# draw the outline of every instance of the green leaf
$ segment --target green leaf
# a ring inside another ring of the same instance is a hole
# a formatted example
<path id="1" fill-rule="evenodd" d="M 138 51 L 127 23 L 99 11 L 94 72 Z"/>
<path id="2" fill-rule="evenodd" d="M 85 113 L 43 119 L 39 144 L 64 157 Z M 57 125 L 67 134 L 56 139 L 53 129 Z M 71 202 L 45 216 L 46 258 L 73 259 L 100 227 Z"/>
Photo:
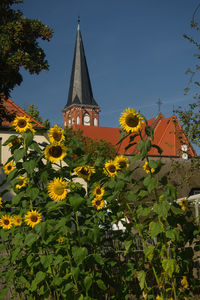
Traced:
<path id="1" fill-rule="evenodd" d="M 176 261 L 175 259 L 171 259 L 167 258 L 163 260 L 162 265 L 163 268 L 166 274 L 171 278 L 175 270 L 177 270 Z"/>
<path id="2" fill-rule="evenodd" d="M 104 258 L 98 253 L 94 254 L 93 256 L 95 260 L 98 264 L 103 265 L 104 263 Z"/>
<path id="3" fill-rule="evenodd" d="M 37 285 L 45 279 L 46 275 L 44 272 L 40 271 L 38 272 L 37 273 L 35 278 L 32 282 L 31 287 L 31 291 L 35 291 L 37 289 Z"/>
<path id="4" fill-rule="evenodd" d="M 30 159 L 32 160 L 27 161 L 22 164 L 24 169 L 26 170 L 28 174 L 32 174 L 33 173 L 37 163 L 36 162 L 34 159 Z"/>
<path id="5" fill-rule="evenodd" d="M 131 240 L 127 241 L 124 242 L 125 250 L 124 255 L 126 256 L 130 248 L 133 243 L 133 241 Z"/>
<path id="6" fill-rule="evenodd" d="M 34 141 L 30 144 L 29 148 L 32 150 L 36 151 L 37 153 L 41 153 L 41 150 L 38 144 Z"/>
<path id="7" fill-rule="evenodd" d="M 150 126 L 146 126 L 145 128 L 145 132 L 147 135 L 148 136 L 153 140 L 154 136 L 154 129 Z"/>
<path id="8" fill-rule="evenodd" d="M 30 130 L 29 132 L 27 132 L 23 134 L 25 142 L 25 144 L 28 148 L 29 147 L 33 140 L 34 135 L 33 134 Z"/>
<path id="9" fill-rule="evenodd" d="M 31 232 L 27 234 L 24 242 L 25 245 L 30 246 L 36 241 L 38 237 L 37 234 L 35 234 Z"/>
<path id="10" fill-rule="evenodd" d="M 151 246 L 148 247 L 144 249 L 144 253 L 146 258 L 151 262 L 151 261 L 153 258 L 153 254 L 155 247 L 151 245 Z"/>
<path id="11" fill-rule="evenodd" d="M 145 271 L 142 270 L 138 272 L 137 276 L 141 290 L 143 290 L 145 285 L 146 274 Z"/>
<path id="12" fill-rule="evenodd" d="M 53 264 L 55 265 L 53 266 L 56 266 L 61 262 L 63 261 L 63 256 L 62 255 L 57 255 L 59 256 L 56 256 Z"/>
<path id="13" fill-rule="evenodd" d="M 85 199 L 78 194 L 76 194 L 74 195 L 70 197 L 69 196 L 69 201 L 74 210 L 77 211 L 78 209 L 84 201 Z"/>
<path id="14" fill-rule="evenodd" d="M 175 228 L 174 229 L 168 230 L 166 230 L 166 237 L 172 240 L 177 240 L 179 236 L 179 229 Z"/>
<path id="15" fill-rule="evenodd" d="M 26 150 L 23 148 L 18 149 L 14 150 L 14 154 L 13 154 L 15 162 L 17 162 L 23 158 L 26 154 Z"/>
<path id="16" fill-rule="evenodd" d="M 154 212 L 158 214 L 160 217 L 167 218 L 168 214 L 168 212 L 170 209 L 170 204 L 165 200 L 163 200 L 163 201 L 159 203 L 155 203 L 153 207 Z"/>
<path id="17" fill-rule="evenodd" d="M 107 289 L 104 283 L 101 279 L 98 279 L 96 282 L 99 288 L 103 290 L 103 291 L 107 290 Z"/>
<path id="18" fill-rule="evenodd" d="M 88 292 L 92 284 L 92 278 L 90 276 L 86 276 L 84 279 L 84 284 L 86 291 L 87 292 Z"/>
<path id="19" fill-rule="evenodd" d="M 75 279 L 78 280 L 78 277 L 80 273 L 80 271 L 79 267 L 72 267 L 71 270 L 71 272 Z"/>
<path id="20" fill-rule="evenodd" d="M 5 146 L 9 144 L 11 142 L 17 138 L 17 136 L 15 135 L 11 135 L 3 144 L 3 146 Z"/>
<path id="21" fill-rule="evenodd" d="M 157 187 L 158 183 L 158 181 L 155 177 L 147 176 L 144 180 L 144 186 L 147 188 L 149 193 L 154 189 Z"/>
<path id="22" fill-rule="evenodd" d="M 20 201 L 25 194 L 25 192 L 24 191 L 20 192 L 20 193 L 15 195 L 12 199 L 12 204 L 15 205 L 19 204 Z"/>
<path id="23" fill-rule="evenodd" d="M 156 237 L 158 234 L 164 231 L 163 224 L 160 222 L 151 222 L 149 225 L 150 235 L 152 238 Z"/>
<path id="24" fill-rule="evenodd" d="M 81 264 L 88 254 L 88 252 L 87 248 L 83 247 L 79 247 L 75 246 L 73 247 L 72 248 L 72 253 L 74 260 L 78 266 Z"/>
<path id="25" fill-rule="evenodd" d="M 26 190 L 27 196 L 28 196 L 33 200 L 35 200 L 37 197 L 39 193 L 39 189 L 35 187 L 31 188 L 29 188 Z"/>
<path id="26" fill-rule="evenodd" d="M 137 210 L 136 212 L 138 217 L 142 216 L 146 216 L 150 214 L 148 213 L 150 213 L 152 208 L 150 207 L 145 207 L 141 205 L 140 205 Z"/>
<path id="27" fill-rule="evenodd" d="M 51 265 L 54 257 L 53 255 L 42 255 L 42 257 L 40 259 L 41 262 L 44 267 L 47 268 Z"/>

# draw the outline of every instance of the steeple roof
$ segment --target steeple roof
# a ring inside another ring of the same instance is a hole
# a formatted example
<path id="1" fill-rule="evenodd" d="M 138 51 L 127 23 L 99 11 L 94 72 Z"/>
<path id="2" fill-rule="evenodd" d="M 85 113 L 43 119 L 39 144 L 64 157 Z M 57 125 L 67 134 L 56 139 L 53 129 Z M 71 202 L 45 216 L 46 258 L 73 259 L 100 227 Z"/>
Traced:
<path id="1" fill-rule="evenodd" d="M 66 104 L 65 108 L 66 108 L 74 104 L 83 105 L 98 106 L 98 105 L 93 97 L 92 89 L 89 74 L 85 55 L 83 43 L 80 28 L 79 20 L 78 19 L 78 24 L 74 54 L 71 76 L 69 91 L 67 104 Z"/>

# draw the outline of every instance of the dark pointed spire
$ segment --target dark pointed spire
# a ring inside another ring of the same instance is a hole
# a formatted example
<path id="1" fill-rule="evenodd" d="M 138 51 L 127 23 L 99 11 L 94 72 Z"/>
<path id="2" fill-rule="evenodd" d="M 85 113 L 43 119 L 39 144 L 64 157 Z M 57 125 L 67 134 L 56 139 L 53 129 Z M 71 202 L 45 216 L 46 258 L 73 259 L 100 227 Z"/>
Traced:
<path id="1" fill-rule="evenodd" d="M 70 84 L 67 105 L 64 107 L 68 107 L 74 104 L 84 105 L 97 106 L 99 106 L 98 105 L 94 99 L 93 96 L 91 84 L 89 74 L 86 60 L 82 38 L 80 30 L 80 17 L 78 17 L 78 25 L 77 29 L 76 42 L 75 46 L 73 63 L 72 68 Z"/>

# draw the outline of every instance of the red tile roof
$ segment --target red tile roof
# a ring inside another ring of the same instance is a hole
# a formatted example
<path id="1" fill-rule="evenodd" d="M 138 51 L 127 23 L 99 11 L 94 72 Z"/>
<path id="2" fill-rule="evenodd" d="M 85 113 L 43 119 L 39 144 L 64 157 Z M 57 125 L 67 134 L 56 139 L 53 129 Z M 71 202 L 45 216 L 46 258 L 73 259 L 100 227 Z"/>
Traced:
<path id="1" fill-rule="evenodd" d="M 187 153 L 190 157 L 192 156 L 196 156 L 196 153 L 182 129 L 180 124 L 175 116 L 170 117 L 166 118 L 160 113 L 157 117 L 152 119 L 148 120 L 148 125 L 151 125 L 154 129 L 154 139 L 153 144 L 158 145 L 163 151 L 162 156 L 182 156 L 181 145 L 183 144 L 187 144 L 189 149 Z M 116 145 L 120 138 L 121 129 L 117 128 L 103 127 L 90 126 L 76 125 L 72 128 L 79 128 L 83 131 L 83 136 L 87 136 L 98 141 L 105 140 L 116 146 L 119 154 L 124 154 L 126 146 L 128 146 L 129 142 L 129 138 L 125 139 L 120 145 Z M 125 153 L 130 155 L 137 152 L 137 145 L 135 145 L 128 149 Z M 150 156 L 158 156 L 159 154 L 156 148 L 152 148 L 149 153 Z M 134 141 L 134 142 L 138 143 L 140 139 L 138 136 Z M 141 132 L 145 140 L 146 137 L 144 131 Z"/>
<path id="2" fill-rule="evenodd" d="M 12 123 L 16 116 L 25 116 L 31 119 L 32 122 L 34 127 L 39 127 L 44 128 L 44 126 L 34 119 L 23 110 L 15 103 L 10 99 L 5 99 L 3 96 L 0 101 L 0 110 L 1 126 L 4 127 L 11 127 L 12 125 Z"/>

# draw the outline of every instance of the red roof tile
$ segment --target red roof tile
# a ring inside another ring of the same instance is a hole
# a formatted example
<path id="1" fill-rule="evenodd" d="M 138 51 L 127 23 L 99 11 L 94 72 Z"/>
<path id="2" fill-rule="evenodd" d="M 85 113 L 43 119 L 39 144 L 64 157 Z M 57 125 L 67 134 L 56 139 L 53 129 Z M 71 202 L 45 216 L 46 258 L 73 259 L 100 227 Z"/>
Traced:
<path id="1" fill-rule="evenodd" d="M 40 127 L 44 128 L 44 126 L 34 119 L 23 110 L 15 103 L 10 99 L 5 99 L 3 96 L 0 101 L 0 112 L 1 122 L 1 126 L 6 127 L 11 127 L 12 125 L 12 123 L 16 116 L 25 116 L 31 119 L 33 126 Z"/>
<path id="2" fill-rule="evenodd" d="M 154 129 L 154 140 L 152 143 L 159 146 L 163 151 L 162 156 L 182 156 L 181 145 L 187 143 L 189 151 L 187 152 L 189 156 L 196 156 L 196 153 L 186 136 L 182 129 L 180 124 L 175 116 L 170 117 L 166 118 L 160 113 L 157 117 L 149 120 L 147 125 L 151 125 Z M 76 125 L 72 128 L 79 128 L 83 131 L 83 136 L 87 136 L 98 141 L 105 140 L 116 146 L 119 154 L 124 154 L 126 146 L 128 146 L 129 142 L 129 138 L 125 139 L 120 145 L 116 145 L 120 138 L 121 129 L 117 128 L 106 127 L 86 126 L 80 125 Z M 135 145 L 126 151 L 126 154 L 132 154 L 137 152 L 137 145 Z M 159 155 L 156 148 L 152 148 L 149 154 L 150 156 Z M 140 139 L 138 136 L 134 141 L 134 142 L 138 143 Z M 143 138 L 146 138 L 144 131 L 142 131 Z"/>

